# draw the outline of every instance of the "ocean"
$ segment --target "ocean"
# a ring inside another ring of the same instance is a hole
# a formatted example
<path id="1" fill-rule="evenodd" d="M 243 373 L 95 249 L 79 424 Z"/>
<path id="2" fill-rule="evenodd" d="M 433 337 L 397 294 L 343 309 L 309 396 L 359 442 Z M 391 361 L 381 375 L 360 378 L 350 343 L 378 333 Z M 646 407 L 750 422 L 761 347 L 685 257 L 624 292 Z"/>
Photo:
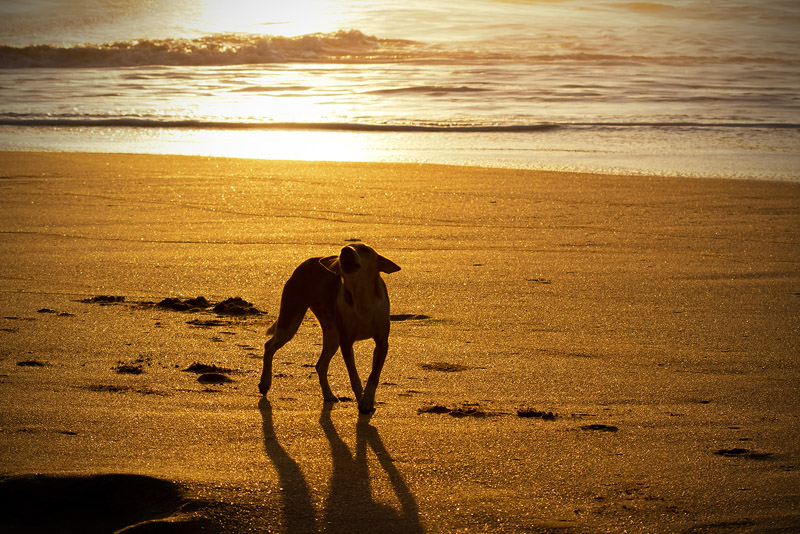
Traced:
<path id="1" fill-rule="evenodd" d="M 401 3 L 366 0 L 296 0 L 292 2 L 237 0 L 0 0 L 0 149 L 182 154 L 304 160 L 419 162 L 630 174 L 800 181 L 800 1 L 667 0 L 650 2 L 615 0 L 407 0 Z"/>

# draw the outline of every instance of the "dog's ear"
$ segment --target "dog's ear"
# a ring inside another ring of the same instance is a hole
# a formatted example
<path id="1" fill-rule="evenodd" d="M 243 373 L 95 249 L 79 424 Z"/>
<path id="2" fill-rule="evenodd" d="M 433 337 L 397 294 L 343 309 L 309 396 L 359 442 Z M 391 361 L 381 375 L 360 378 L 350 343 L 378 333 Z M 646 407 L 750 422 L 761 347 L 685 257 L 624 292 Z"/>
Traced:
<path id="1" fill-rule="evenodd" d="M 389 273 L 393 273 L 401 270 L 400 267 L 390 260 L 378 254 L 377 259 L 377 267 L 380 272 Z"/>
<path id="2" fill-rule="evenodd" d="M 326 269 L 334 274 L 341 276 L 341 271 L 338 259 L 338 256 L 327 256 L 329 257 L 320 258 L 319 263 Z"/>

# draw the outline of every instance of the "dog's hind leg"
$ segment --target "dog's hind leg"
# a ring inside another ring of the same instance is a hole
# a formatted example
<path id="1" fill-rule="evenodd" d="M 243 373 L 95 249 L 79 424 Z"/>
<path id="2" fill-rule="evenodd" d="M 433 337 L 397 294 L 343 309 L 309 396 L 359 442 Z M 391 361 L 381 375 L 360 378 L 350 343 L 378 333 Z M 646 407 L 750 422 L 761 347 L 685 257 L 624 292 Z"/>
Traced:
<path id="1" fill-rule="evenodd" d="M 259 384 L 259 390 L 262 395 L 266 395 L 271 386 L 272 378 L 272 365 L 274 354 L 290 340 L 296 333 L 302 321 L 305 314 L 305 309 L 288 318 L 283 315 L 269 328 L 268 332 L 275 330 L 271 338 L 265 343 L 265 347 L 262 372 Z"/>

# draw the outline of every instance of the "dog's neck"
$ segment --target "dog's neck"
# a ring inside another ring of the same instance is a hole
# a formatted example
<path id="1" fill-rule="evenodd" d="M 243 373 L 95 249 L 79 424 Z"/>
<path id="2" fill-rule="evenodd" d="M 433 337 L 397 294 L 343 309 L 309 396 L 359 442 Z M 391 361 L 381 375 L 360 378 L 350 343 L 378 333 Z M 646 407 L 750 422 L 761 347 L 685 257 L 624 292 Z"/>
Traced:
<path id="1" fill-rule="evenodd" d="M 360 283 L 353 281 L 349 281 L 343 277 L 341 282 L 343 282 L 341 292 L 344 303 L 357 311 L 367 311 L 372 310 L 377 303 L 385 299 L 385 291 L 382 290 L 383 285 L 382 280 L 379 275 L 375 275 L 368 283 Z"/>

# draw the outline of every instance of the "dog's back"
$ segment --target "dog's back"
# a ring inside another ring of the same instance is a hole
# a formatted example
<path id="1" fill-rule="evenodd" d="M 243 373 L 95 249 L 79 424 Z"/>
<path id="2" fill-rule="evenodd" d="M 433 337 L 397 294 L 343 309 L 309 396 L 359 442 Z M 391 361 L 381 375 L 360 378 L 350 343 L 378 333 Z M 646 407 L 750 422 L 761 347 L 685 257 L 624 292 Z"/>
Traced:
<path id="1" fill-rule="evenodd" d="M 322 324 L 327 319 L 334 320 L 336 298 L 342 282 L 340 277 L 334 274 L 321 265 L 319 256 L 307 260 L 299 265 L 287 281 L 282 292 L 279 316 L 273 325 L 269 328 L 268 333 L 274 333 L 275 329 L 288 330 L 294 332 L 308 309 L 310 308 Z"/>

